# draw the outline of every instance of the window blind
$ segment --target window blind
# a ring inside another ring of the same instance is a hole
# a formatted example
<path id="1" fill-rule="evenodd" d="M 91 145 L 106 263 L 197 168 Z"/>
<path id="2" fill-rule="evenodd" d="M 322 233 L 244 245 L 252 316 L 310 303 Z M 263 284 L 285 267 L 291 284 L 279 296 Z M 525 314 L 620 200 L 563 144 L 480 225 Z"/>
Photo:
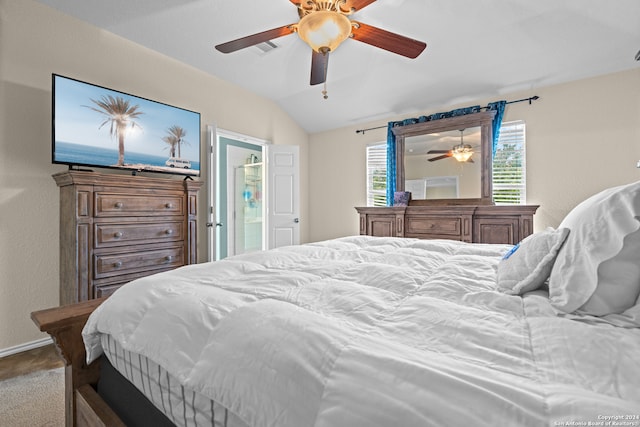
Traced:
<path id="1" fill-rule="evenodd" d="M 525 144 L 525 122 L 520 120 L 519 121 L 503 122 L 500 130 L 500 134 L 493 162 L 493 199 L 496 204 L 526 204 L 526 167 Z"/>
<path id="2" fill-rule="evenodd" d="M 386 206 L 386 194 L 387 180 L 386 176 L 387 148 L 386 143 L 375 144 L 368 146 L 366 150 L 367 164 L 367 206 Z"/>

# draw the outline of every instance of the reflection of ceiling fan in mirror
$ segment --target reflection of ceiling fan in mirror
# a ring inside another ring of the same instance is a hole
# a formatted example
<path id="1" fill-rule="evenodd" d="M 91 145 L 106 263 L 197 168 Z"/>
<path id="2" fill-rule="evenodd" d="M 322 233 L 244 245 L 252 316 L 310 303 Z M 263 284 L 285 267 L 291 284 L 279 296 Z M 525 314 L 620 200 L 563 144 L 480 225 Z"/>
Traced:
<path id="1" fill-rule="evenodd" d="M 321 84 L 326 81 L 329 52 L 333 51 L 345 40 L 349 38 L 410 58 L 416 58 L 426 47 L 425 43 L 358 22 L 350 20 L 349 16 L 377 0 L 289 0 L 298 8 L 299 22 L 247 36 L 215 46 L 217 50 L 223 53 L 229 53 L 296 32 L 312 49 L 311 85 Z"/>
<path id="2" fill-rule="evenodd" d="M 460 143 L 456 145 L 450 150 L 431 150 L 426 153 L 429 154 L 442 154 L 442 155 L 428 159 L 431 162 L 451 157 L 455 158 L 458 162 L 467 162 L 474 163 L 473 159 L 471 158 L 474 153 L 473 147 L 468 144 L 464 144 L 463 135 L 464 129 L 460 129 Z"/>

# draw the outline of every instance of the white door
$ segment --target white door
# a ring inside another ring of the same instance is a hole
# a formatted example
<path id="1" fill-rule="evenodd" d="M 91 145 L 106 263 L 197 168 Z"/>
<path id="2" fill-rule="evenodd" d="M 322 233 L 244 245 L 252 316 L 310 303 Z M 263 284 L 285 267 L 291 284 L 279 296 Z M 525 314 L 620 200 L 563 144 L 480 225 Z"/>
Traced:
<path id="1" fill-rule="evenodd" d="M 266 149 L 267 159 L 266 171 L 267 175 L 266 183 L 267 187 L 267 228 L 266 233 L 267 249 L 290 245 L 296 245 L 300 243 L 299 190 L 299 147 L 286 145 L 267 145 Z"/>

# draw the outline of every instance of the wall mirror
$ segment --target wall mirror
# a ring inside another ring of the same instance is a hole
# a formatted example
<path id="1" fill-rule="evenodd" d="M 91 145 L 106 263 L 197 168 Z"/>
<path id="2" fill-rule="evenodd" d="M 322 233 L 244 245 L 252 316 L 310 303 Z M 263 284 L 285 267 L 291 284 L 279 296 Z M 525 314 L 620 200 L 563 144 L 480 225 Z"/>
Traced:
<path id="1" fill-rule="evenodd" d="M 411 205 L 447 204 L 492 204 L 492 172 L 491 161 L 492 121 L 496 111 L 487 111 L 466 115 L 396 127 L 392 129 L 396 139 L 396 191 L 410 191 L 412 195 Z M 461 157 L 459 161 L 454 157 L 461 156 L 455 151 L 467 151 L 468 160 Z"/>

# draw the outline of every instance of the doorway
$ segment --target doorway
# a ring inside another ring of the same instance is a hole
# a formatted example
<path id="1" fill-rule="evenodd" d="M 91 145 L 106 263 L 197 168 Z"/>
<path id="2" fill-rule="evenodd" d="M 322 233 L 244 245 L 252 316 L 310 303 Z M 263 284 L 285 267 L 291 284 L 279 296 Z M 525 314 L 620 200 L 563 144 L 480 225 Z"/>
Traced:
<path id="1" fill-rule="evenodd" d="M 264 249 L 264 217 L 266 205 L 263 201 L 263 149 L 267 142 L 245 136 L 236 134 L 218 129 L 216 133 L 215 152 L 216 150 L 215 175 L 216 188 L 215 231 L 215 259 L 219 260 L 230 256 Z"/>
<path id="2" fill-rule="evenodd" d="M 209 193 L 208 244 L 209 260 L 218 260 L 231 256 L 281 246 L 299 243 L 299 163 L 297 146 L 272 145 L 265 141 L 208 126 L 210 147 L 208 183 Z"/>

